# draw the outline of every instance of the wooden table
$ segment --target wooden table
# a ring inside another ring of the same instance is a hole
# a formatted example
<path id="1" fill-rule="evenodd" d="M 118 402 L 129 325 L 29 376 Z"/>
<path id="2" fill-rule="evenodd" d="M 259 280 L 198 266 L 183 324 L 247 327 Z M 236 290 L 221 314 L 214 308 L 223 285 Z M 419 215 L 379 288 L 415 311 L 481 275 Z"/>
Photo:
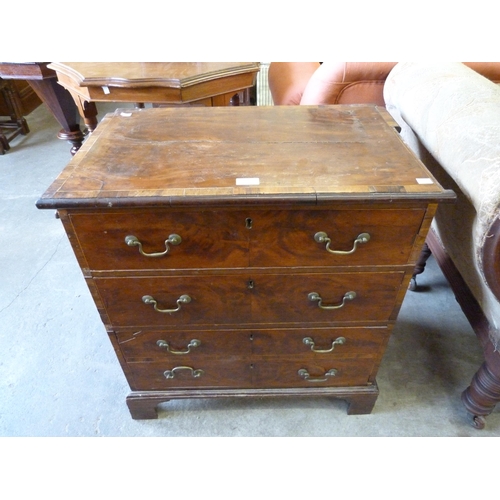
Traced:
<path id="1" fill-rule="evenodd" d="M 4 79 L 26 80 L 49 109 L 62 128 L 58 135 L 60 139 L 67 140 L 72 144 L 71 153 L 74 154 L 81 145 L 84 137 L 79 124 L 80 119 L 78 111 L 69 93 L 57 84 L 57 80 L 56 73 L 48 67 L 48 62 L 28 62 L 22 63 L 0 62 L 0 77 Z"/>
<path id="2" fill-rule="evenodd" d="M 94 102 L 115 102 L 152 103 L 164 105 L 193 104 L 208 106 L 223 106 L 239 104 L 239 93 L 248 91 L 254 84 L 260 67 L 259 63 L 230 62 L 226 63 L 192 62 L 171 63 L 166 62 L 148 63 L 99 63 L 55 62 L 49 65 L 56 73 L 60 84 L 70 92 L 89 131 L 93 131 L 97 124 L 97 110 Z"/>
<path id="3" fill-rule="evenodd" d="M 6 151 L 10 149 L 10 142 L 19 135 L 25 135 L 30 132 L 28 125 L 21 111 L 21 107 L 11 81 L 0 78 L 0 102 L 6 107 L 9 118 L 0 120 L 0 155 L 4 155 Z"/>
<path id="4" fill-rule="evenodd" d="M 133 418 L 157 418 L 156 406 L 171 399 L 205 397 L 329 396 L 348 400 L 350 414 L 370 413 L 378 396 L 376 374 L 438 203 L 455 198 L 453 193 L 443 189 L 403 143 L 375 106 L 248 107 L 130 109 L 107 115 L 59 177 L 36 204 L 42 209 L 57 209 L 132 392 L 126 399 Z"/>

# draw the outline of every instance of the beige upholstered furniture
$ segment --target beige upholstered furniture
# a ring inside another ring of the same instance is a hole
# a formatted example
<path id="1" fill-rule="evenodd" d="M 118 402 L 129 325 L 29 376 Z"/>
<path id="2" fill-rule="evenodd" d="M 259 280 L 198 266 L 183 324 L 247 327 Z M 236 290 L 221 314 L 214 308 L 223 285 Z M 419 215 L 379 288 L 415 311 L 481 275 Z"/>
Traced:
<path id="1" fill-rule="evenodd" d="M 440 205 L 427 240 L 428 245 L 449 281 L 464 312 L 481 342 L 485 359 L 469 386 L 462 394 L 462 400 L 476 427 L 481 428 L 485 425 L 484 417 L 491 413 L 500 398 L 500 87 L 461 63 L 398 63 L 388 76 L 384 91 L 386 107 L 400 126 L 403 138 L 444 187 L 454 190 L 458 197 L 457 203 Z M 491 79 L 499 81 L 500 63 L 480 63 L 484 73 L 488 71 Z"/>

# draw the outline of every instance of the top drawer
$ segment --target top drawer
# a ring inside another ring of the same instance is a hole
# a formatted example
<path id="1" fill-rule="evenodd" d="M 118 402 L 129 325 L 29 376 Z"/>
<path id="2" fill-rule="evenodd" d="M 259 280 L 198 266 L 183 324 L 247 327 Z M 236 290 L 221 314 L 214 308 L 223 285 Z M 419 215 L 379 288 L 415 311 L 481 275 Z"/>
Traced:
<path id="1" fill-rule="evenodd" d="M 167 270 L 203 268 L 317 266 L 406 265 L 416 236 L 420 228 L 425 213 L 423 209 L 354 210 L 213 210 L 185 211 L 165 210 L 75 213 L 69 216 L 85 259 L 92 270 L 135 270 L 150 269 Z"/>

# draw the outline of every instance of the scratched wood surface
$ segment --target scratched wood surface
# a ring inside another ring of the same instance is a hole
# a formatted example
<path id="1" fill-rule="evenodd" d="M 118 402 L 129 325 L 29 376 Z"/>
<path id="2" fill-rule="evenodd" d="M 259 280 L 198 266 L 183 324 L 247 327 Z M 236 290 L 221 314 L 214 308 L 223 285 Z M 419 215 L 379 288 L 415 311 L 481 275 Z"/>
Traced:
<path id="1" fill-rule="evenodd" d="M 126 109 L 107 115 L 38 203 L 40 207 L 64 206 L 63 201 L 78 200 L 98 206 L 114 200 L 122 204 L 151 204 L 153 200 L 161 200 L 161 204 L 199 197 L 211 198 L 276 197 L 291 196 L 297 199 L 316 199 L 321 195 L 360 195 L 367 198 L 382 194 L 401 198 L 427 195 L 433 199 L 447 198 L 447 194 L 401 141 L 394 130 L 386 123 L 375 106 L 276 106 L 272 107 Z"/>

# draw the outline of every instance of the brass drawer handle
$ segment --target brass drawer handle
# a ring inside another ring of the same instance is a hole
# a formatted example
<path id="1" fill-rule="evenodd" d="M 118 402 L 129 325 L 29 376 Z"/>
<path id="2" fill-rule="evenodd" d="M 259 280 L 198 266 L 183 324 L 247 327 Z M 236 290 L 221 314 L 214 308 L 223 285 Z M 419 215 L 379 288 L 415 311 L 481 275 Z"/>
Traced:
<path id="1" fill-rule="evenodd" d="M 175 373 L 178 371 L 183 370 L 190 370 L 193 378 L 197 378 L 201 377 L 202 374 L 203 376 L 204 371 L 200 369 L 193 369 L 192 367 L 186 366 L 178 366 L 176 367 L 175 367 L 170 370 L 166 370 L 164 373 L 165 378 L 169 379 L 173 379 L 175 377 Z"/>
<path id="2" fill-rule="evenodd" d="M 181 309 L 181 305 L 191 302 L 190 296 L 186 295 L 182 295 L 177 299 L 176 304 L 177 302 L 177 307 L 173 309 L 162 309 L 158 308 L 157 301 L 153 297 L 149 295 L 142 296 L 142 301 L 146 304 L 152 304 L 155 311 L 162 313 L 173 313 L 178 311 Z"/>
<path id="3" fill-rule="evenodd" d="M 180 351 L 178 351 L 171 349 L 169 343 L 164 340 L 159 340 L 157 341 L 157 345 L 161 348 L 165 349 L 170 353 L 176 355 L 181 355 L 190 353 L 191 348 L 199 347 L 201 345 L 201 341 L 200 341 L 196 339 L 192 339 L 188 344 L 186 350 Z"/>
<path id="4" fill-rule="evenodd" d="M 142 244 L 138 238 L 133 235 L 129 235 L 125 237 L 125 243 L 129 246 L 138 246 L 140 254 L 146 257 L 160 257 L 166 255 L 170 249 L 169 244 L 175 246 L 181 243 L 182 239 L 179 235 L 175 234 L 171 234 L 165 242 L 165 251 L 161 252 L 153 253 L 146 253 L 143 251 Z"/>
<path id="5" fill-rule="evenodd" d="M 346 341 L 347 340 L 343 337 L 338 337 L 336 340 L 332 341 L 331 348 L 329 349 L 316 349 L 315 347 L 315 343 L 311 337 L 306 337 L 303 339 L 303 343 L 311 348 L 311 351 L 318 353 L 329 353 L 333 351 L 335 347 L 335 345 L 343 345 Z"/>
<path id="6" fill-rule="evenodd" d="M 304 379 L 309 382 L 324 382 L 328 380 L 328 377 L 335 377 L 338 371 L 339 370 L 333 369 L 331 369 L 326 372 L 323 376 L 325 378 L 319 378 L 311 377 L 309 373 L 306 369 L 299 369 L 298 371 L 298 375 Z"/>
<path id="7" fill-rule="evenodd" d="M 348 255 L 353 253 L 356 251 L 358 244 L 362 244 L 367 243 L 370 239 L 370 234 L 366 233 L 360 233 L 354 241 L 352 249 L 348 251 L 334 250 L 330 249 L 331 240 L 325 232 L 317 232 L 314 236 L 314 240 L 318 243 L 326 243 L 326 250 L 333 254 L 344 255 Z"/>
<path id="8" fill-rule="evenodd" d="M 339 305 L 323 305 L 321 296 L 317 292 L 312 292 L 308 294 L 308 299 L 311 301 L 318 301 L 318 306 L 322 309 L 329 310 L 340 309 L 345 305 L 346 301 L 350 301 L 356 298 L 356 292 L 351 291 L 344 294 L 342 301 Z"/>

